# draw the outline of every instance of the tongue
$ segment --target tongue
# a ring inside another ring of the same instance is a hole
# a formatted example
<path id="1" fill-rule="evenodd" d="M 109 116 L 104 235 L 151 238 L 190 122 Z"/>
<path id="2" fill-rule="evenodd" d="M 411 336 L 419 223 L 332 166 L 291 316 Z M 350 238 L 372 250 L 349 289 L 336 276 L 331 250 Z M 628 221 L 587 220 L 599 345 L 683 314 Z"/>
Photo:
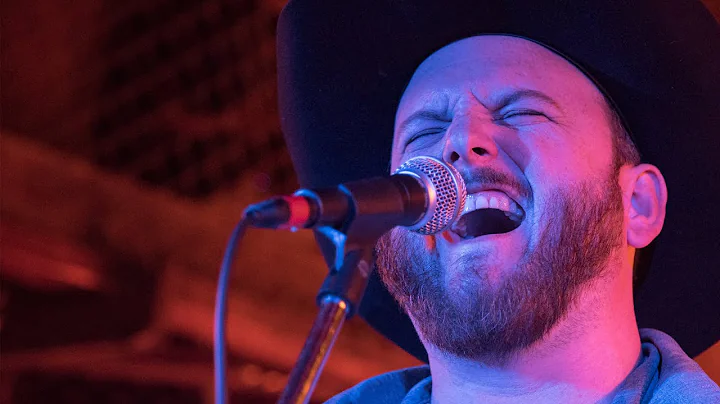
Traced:
<path id="1" fill-rule="evenodd" d="M 479 209 L 468 213 L 460 217 L 451 229 L 463 238 L 471 238 L 489 234 L 500 234 L 509 232 L 517 228 L 521 222 L 520 218 L 503 211 L 496 209 Z"/>

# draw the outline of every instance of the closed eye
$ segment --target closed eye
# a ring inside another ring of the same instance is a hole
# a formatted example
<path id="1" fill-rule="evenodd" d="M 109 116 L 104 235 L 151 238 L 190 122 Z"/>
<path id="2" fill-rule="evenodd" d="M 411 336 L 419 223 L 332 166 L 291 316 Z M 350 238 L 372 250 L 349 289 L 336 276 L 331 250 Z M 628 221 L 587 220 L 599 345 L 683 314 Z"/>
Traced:
<path id="1" fill-rule="evenodd" d="M 406 146 L 418 140 L 418 139 L 443 132 L 446 129 L 442 128 L 431 128 L 424 130 L 412 135 L 406 142 Z"/>
<path id="2" fill-rule="evenodd" d="M 497 120 L 509 125 L 516 126 L 528 125 L 552 121 L 548 116 L 541 112 L 533 110 L 514 110 L 503 114 Z"/>

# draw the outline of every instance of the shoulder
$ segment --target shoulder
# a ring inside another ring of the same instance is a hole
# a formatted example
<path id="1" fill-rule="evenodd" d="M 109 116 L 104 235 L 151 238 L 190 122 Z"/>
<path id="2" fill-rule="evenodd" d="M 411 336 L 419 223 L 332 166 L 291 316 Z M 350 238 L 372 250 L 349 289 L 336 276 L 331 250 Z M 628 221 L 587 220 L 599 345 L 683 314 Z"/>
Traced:
<path id="1" fill-rule="evenodd" d="M 326 403 L 335 404 L 367 403 L 371 402 L 377 404 L 398 404 L 405 398 L 409 391 L 419 383 L 430 376 L 430 370 L 428 366 L 419 366 L 386 373 L 364 381 L 353 387 L 328 400 Z"/>
<path id="2" fill-rule="evenodd" d="M 658 349 L 661 359 L 659 365 L 657 381 L 652 396 L 651 403 L 656 404 L 681 402 L 686 403 L 720 403 L 720 387 L 709 378 L 695 361 L 688 357 L 674 339 L 661 331 L 649 329 L 641 329 L 641 335 L 643 342 L 650 342 Z"/>

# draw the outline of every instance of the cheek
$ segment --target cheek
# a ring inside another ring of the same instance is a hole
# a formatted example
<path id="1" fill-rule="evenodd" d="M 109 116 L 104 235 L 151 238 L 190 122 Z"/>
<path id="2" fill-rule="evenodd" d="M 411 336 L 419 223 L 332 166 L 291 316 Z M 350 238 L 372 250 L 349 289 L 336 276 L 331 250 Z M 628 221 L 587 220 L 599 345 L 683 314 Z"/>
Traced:
<path id="1" fill-rule="evenodd" d="M 572 155 L 567 149 L 568 144 L 563 144 L 552 136 L 545 136 L 541 133 L 536 132 L 526 136 L 517 136 L 513 138 L 508 138 L 507 143 L 503 148 L 522 171 L 533 189 L 534 193 L 552 186 L 562 179 L 563 175 L 571 169 L 572 164 L 568 159 Z"/>
<path id="2" fill-rule="evenodd" d="M 416 149 L 409 146 L 407 152 L 401 152 L 403 148 L 400 146 L 394 147 L 391 156 L 391 160 L 390 173 L 393 173 L 401 164 L 414 157 L 427 156 L 436 158 L 442 160 L 443 158 L 443 147 L 445 138 L 441 138 L 434 142 L 429 146 Z"/>
<path id="3" fill-rule="evenodd" d="M 521 171 L 525 172 L 530 164 L 532 157 L 532 148 L 518 136 L 500 136 L 497 140 L 499 148 L 504 151 L 513 162 Z"/>
<path id="4" fill-rule="evenodd" d="M 533 141 L 532 145 L 527 145 L 530 155 L 526 171 L 527 175 L 535 177 L 537 183 L 559 184 L 580 182 L 595 177 L 600 173 L 606 173 L 612 165 L 612 153 L 610 145 L 601 144 L 597 142 L 577 141 L 560 141 L 551 138 Z"/>
<path id="5" fill-rule="evenodd" d="M 393 139 L 393 143 L 391 152 L 390 165 L 390 173 L 394 172 L 396 168 L 400 165 L 400 161 L 402 157 L 400 151 L 401 148 L 396 144 L 396 139 Z"/>

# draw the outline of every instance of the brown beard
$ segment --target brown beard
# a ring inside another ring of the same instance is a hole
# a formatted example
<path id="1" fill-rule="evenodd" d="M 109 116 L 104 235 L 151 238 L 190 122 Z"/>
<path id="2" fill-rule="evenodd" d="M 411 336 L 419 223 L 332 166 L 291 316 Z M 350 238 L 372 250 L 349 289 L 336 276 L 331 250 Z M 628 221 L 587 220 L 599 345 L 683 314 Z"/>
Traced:
<path id="1" fill-rule="evenodd" d="M 618 182 L 609 176 L 603 184 L 583 184 L 555 194 L 546 207 L 543 215 L 547 224 L 533 250 L 526 246 L 519 263 L 495 286 L 482 279 L 445 283 L 446 266 L 451 264 L 441 260 L 436 250 L 427 253 L 422 237 L 397 227 L 382 237 L 377 245 L 377 268 L 389 291 L 412 318 L 423 340 L 444 352 L 460 357 L 488 362 L 503 362 L 514 354 L 544 337 L 567 313 L 581 292 L 590 282 L 602 276 L 612 254 L 622 246 L 623 210 L 621 191 Z M 482 256 L 467 257 L 451 265 L 477 265 Z"/>

